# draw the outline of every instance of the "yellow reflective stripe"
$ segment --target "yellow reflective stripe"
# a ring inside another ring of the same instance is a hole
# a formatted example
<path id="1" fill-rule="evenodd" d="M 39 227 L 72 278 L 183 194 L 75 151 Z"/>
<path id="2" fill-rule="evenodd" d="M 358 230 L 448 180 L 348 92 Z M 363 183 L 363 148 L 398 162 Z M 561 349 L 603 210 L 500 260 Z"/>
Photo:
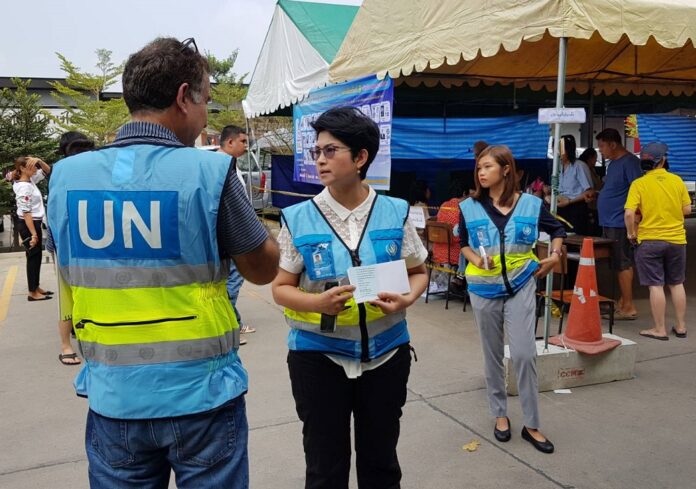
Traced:
<path id="1" fill-rule="evenodd" d="M 195 316 L 194 320 L 180 321 L 172 321 L 141 325 L 101 326 L 85 322 L 84 327 L 76 330 L 79 339 L 108 345 L 190 340 L 221 336 L 239 327 L 227 295 L 225 281 L 212 284 L 193 284 L 168 288 L 110 289 L 98 289 L 79 287 L 72 288 L 74 302 L 73 317 L 74 325 L 83 320 L 89 320 L 101 323 L 117 323 L 147 321 L 158 321 L 163 319 Z"/>
<path id="2" fill-rule="evenodd" d="M 502 271 L 502 267 L 500 265 L 500 255 L 494 255 L 493 258 L 497 266 L 489 270 L 479 268 L 470 262 L 467 265 L 465 273 L 468 276 L 495 277 L 501 275 Z M 532 251 L 525 253 L 506 254 L 506 269 L 509 274 L 511 272 L 515 269 L 524 266 L 529 260 L 538 261 L 538 259 Z"/>
<path id="3" fill-rule="evenodd" d="M 351 307 L 339 314 L 337 318 L 337 327 L 345 326 L 348 327 L 353 327 L 359 324 L 359 309 L 353 298 L 345 303 Z M 285 308 L 285 316 L 296 321 L 314 324 L 320 324 L 321 320 L 321 314 L 314 312 L 300 312 Z M 366 314 L 366 320 L 368 323 L 384 317 L 386 315 L 377 307 L 365 302 Z"/>

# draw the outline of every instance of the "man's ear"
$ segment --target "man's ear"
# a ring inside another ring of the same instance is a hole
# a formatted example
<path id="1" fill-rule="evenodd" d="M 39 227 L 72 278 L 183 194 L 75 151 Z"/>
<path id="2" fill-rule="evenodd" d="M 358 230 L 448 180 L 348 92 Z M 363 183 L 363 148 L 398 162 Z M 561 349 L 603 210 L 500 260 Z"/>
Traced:
<path id="1" fill-rule="evenodd" d="M 184 114 L 188 114 L 188 107 L 189 99 L 187 95 L 189 88 L 189 83 L 184 83 L 179 86 L 177 91 L 176 100 L 176 105 Z"/>

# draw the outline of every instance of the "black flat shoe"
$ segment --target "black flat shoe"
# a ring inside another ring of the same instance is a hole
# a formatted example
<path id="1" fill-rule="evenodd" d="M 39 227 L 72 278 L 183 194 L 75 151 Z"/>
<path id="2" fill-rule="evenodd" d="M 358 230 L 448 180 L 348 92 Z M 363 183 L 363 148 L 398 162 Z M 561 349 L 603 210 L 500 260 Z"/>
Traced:
<path id="1" fill-rule="evenodd" d="M 554 452 L 555 447 L 551 441 L 547 439 L 542 442 L 538 441 L 528 432 L 526 427 L 523 427 L 521 434 L 522 438 L 527 441 L 531 443 L 535 448 L 541 452 L 549 454 Z"/>
<path id="2" fill-rule="evenodd" d="M 509 418 L 506 417 L 506 418 L 508 422 L 508 429 L 506 430 L 501 430 L 497 429 L 497 426 L 494 427 L 494 435 L 496 439 L 500 442 L 508 442 L 511 438 L 511 431 L 510 422 Z"/>
<path id="3" fill-rule="evenodd" d="M 52 299 L 52 296 L 44 296 L 43 298 L 39 298 L 37 299 L 30 296 L 28 296 L 27 299 L 29 301 L 41 301 L 48 300 Z"/>

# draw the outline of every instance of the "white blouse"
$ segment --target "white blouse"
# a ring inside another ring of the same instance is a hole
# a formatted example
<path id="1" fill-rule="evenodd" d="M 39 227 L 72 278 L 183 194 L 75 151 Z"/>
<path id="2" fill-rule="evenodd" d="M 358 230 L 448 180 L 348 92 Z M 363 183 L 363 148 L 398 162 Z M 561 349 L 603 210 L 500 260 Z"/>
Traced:
<path id="1" fill-rule="evenodd" d="M 17 181 L 13 182 L 13 189 L 16 196 L 17 208 L 17 213 L 18 217 L 23 218 L 25 213 L 31 212 L 33 220 L 42 220 L 45 215 L 45 210 L 42 195 L 36 184 L 46 178 L 40 168 L 31 178 L 31 182 Z"/>

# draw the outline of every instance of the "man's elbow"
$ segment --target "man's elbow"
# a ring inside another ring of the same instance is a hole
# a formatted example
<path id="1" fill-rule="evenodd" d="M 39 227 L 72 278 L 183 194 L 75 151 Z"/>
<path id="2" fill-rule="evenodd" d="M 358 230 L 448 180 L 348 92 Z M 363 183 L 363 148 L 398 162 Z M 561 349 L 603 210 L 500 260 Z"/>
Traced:
<path id="1" fill-rule="evenodd" d="M 689 205 L 683 207 L 683 215 L 686 216 L 690 215 L 692 213 L 692 209 L 691 205 Z"/>
<path id="2" fill-rule="evenodd" d="M 269 237 L 256 249 L 250 253 L 235 257 L 235 262 L 241 275 L 247 280 L 257 285 L 264 285 L 270 283 L 277 276 L 280 254 L 278 244 L 273 238 Z"/>

